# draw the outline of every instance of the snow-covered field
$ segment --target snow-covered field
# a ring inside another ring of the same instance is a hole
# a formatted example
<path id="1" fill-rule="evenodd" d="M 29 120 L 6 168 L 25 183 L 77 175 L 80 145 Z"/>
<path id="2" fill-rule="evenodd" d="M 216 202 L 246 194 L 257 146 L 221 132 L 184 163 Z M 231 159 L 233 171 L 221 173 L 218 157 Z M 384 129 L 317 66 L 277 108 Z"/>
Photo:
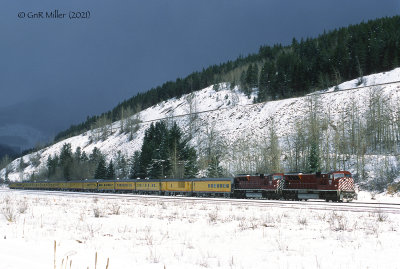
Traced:
<path id="1" fill-rule="evenodd" d="M 173 201 L 150 201 L 146 199 L 132 200 L 123 197 L 116 199 L 97 198 L 34 194 L 3 189 L 0 194 L 0 269 L 30 268 L 28 269 L 59 268 L 233 268 L 399 268 L 398 255 L 400 248 L 400 214 L 386 214 L 378 211 L 373 213 L 362 213 L 323 211 L 305 209 L 262 208 L 250 205 L 217 204 L 192 201 L 187 202 Z M 368 193 L 359 193 L 362 199 L 371 200 Z M 387 199 L 399 202 L 399 197 Z M 376 198 L 383 199 L 383 195 Z M 97 252 L 97 265 L 95 260 Z"/>

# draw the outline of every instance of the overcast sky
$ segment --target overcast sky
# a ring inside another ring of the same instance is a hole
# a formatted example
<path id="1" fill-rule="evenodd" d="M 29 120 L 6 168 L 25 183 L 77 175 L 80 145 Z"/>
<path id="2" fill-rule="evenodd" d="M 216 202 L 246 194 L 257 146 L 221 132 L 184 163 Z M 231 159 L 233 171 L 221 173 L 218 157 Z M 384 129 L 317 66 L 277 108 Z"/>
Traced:
<path id="1" fill-rule="evenodd" d="M 240 54 L 246 55 L 257 51 L 260 45 L 287 44 L 294 38 L 314 37 L 324 31 L 375 18 L 400 14 L 400 1 L 396 0 L 302 0 L 157 0 L 1 0 L 0 5 L 0 113 L 0 124 L 23 122 L 41 130 L 47 134 L 69 127 L 71 123 L 81 122 L 86 116 L 104 112 L 140 91 L 145 91 L 168 80 L 172 80 L 208 66 L 237 58 Z M 91 17 L 86 20 L 17 18 L 20 12 L 49 12 L 57 8 L 62 14 L 71 11 L 90 11 Z M 9 113 L 10 109 L 18 109 L 20 113 Z"/>

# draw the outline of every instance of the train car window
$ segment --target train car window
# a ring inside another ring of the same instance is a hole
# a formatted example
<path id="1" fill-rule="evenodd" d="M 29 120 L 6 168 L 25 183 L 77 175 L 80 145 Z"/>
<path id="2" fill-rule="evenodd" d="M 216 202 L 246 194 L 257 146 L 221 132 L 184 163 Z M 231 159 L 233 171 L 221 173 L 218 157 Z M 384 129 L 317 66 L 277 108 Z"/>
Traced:
<path id="1" fill-rule="evenodd" d="M 214 188 L 216 188 L 216 184 L 214 184 Z"/>
<path id="2" fill-rule="evenodd" d="M 337 173 L 339 174 L 334 174 L 334 178 L 336 179 L 343 178 L 344 177 L 344 173 Z"/>

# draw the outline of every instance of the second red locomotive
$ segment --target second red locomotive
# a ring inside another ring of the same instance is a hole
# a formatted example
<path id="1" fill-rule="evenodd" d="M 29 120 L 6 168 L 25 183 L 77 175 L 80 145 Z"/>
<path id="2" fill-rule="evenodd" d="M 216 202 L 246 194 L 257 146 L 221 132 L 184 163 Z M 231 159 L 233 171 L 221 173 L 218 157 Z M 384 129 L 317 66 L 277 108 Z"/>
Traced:
<path id="1" fill-rule="evenodd" d="M 234 182 L 234 192 L 236 197 L 259 198 L 275 199 L 294 200 L 323 199 L 327 201 L 351 201 L 357 198 L 354 185 L 354 181 L 350 172 L 346 171 L 336 171 L 329 173 L 317 173 L 313 174 L 293 173 L 288 174 L 278 173 L 267 175 L 260 174 L 256 176 L 242 175 L 235 177 Z"/>

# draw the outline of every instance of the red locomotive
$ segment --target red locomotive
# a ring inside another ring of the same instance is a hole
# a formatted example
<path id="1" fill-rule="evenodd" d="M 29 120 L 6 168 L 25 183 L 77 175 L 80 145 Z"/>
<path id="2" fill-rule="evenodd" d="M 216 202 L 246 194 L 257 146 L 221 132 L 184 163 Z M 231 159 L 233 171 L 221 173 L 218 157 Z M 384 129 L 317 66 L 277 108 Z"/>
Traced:
<path id="1" fill-rule="evenodd" d="M 329 173 L 318 173 L 312 174 L 292 173 L 288 174 L 276 173 L 268 175 L 261 174 L 256 176 L 240 175 L 234 178 L 234 196 L 244 198 L 261 198 L 274 199 L 295 200 L 324 199 L 327 201 L 350 201 L 357 198 L 354 186 L 354 181 L 350 172 L 346 171 L 337 171 Z"/>
<path id="2" fill-rule="evenodd" d="M 256 176 L 244 175 L 240 175 L 234 178 L 234 196 L 240 198 L 259 198 L 276 199 L 280 199 L 282 195 L 282 191 L 284 175 L 283 173 L 273 173 L 275 174 L 265 175 L 261 174 Z"/>

